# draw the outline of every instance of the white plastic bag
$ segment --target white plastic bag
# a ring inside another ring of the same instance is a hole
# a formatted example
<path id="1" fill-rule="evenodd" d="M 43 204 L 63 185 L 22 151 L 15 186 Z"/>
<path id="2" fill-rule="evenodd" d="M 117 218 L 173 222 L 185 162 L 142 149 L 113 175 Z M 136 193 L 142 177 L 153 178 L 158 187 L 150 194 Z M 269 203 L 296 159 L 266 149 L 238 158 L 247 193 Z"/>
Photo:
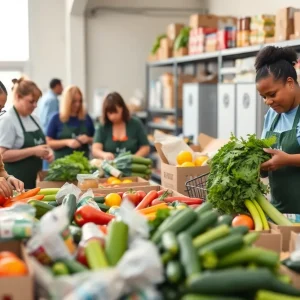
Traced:
<path id="1" fill-rule="evenodd" d="M 58 204 L 62 204 L 62 202 L 65 196 L 69 194 L 74 194 L 78 202 L 79 197 L 81 193 L 81 191 L 78 187 L 73 184 L 67 183 L 65 183 L 60 189 L 56 195 L 56 201 Z"/>

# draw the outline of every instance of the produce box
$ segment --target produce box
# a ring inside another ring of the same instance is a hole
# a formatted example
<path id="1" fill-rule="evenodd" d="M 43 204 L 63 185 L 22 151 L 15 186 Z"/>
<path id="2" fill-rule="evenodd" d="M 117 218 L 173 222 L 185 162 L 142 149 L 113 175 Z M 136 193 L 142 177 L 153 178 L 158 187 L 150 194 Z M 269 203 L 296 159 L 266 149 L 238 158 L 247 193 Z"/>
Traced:
<path id="1" fill-rule="evenodd" d="M 299 12 L 295 12 L 294 17 L 294 35 L 295 33 L 294 39 L 300 38 L 300 12 L 298 11 Z"/>
<path id="2" fill-rule="evenodd" d="M 182 29 L 186 26 L 184 24 L 172 23 L 167 26 L 167 37 L 174 42 L 174 41 L 179 34 L 181 30 Z"/>
<path id="3" fill-rule="evenodd" d="M 281 274 L 288 275 L 291 279 L 294 287 L 300 289 L 300 274 L 297 273 L 291 270 L 285 266 L 281 264 L 280 269 Z"/>
<path id="4" fill-rule="evenodd" d="M 254 244 L 255 246 L 264 248 L 270 250 L 272 250 L 278 253 L 281 253 L 282 245 L 282 236 L 280 232 L 270 229 L 272 230 L 266 231 L 264 231 L 260 232 L 260 235 L 258 239 Z"/>
<path id="5" fill-rule="evenodd" d="M 38 174 L 37 179 L 36 186 L 42 188 L 59 188 L 63 186 L 66 182 L 62 181 L 46 181 L 44 180 L 46 177 L 48 173 L 47 171 L 40 171 Z M 77 182 L 70 182 L 68 183 L 74 183 L 76 186 L 77 184 Z"/>
<path id="6" fill-rule="evenodd" d="M 175 165 L 171 165 L 166 157 L 163 152 L 161 143 L 155 143 L 156 149 L 161 159 L 161 184 L 166 188 L 168 188 L 188 196 L 185 185 L 186 181 L 190 180 L 196 177 L 209 172 L 209 166 L 191 167 L 178 167 Z M 205 153 L 218 150 L 222 146 L 228 141 L 217 139 L 201 133 L 198 138 L 200 146 L 200 152 Z"/>
<path id="7" fill-rule="evenodd" d="M 273 223 L 269 223 L 272 230 L 273 229 L 279 231 L 282 235 L 282 251 L 287 252 L 285 251 L 289 251 L 291 235 L 291 231 L 292 232 L 300 233 L 300 226 L 295 226 L 297 225 L 291 226 L 283 226 L 277 225 Z"/>
<path id="8" fill-rule="evenodd" d="M 15 241 L 9 241 L 5 242 L 0 242 L 0 251 L 9 251 L 14 253 L 26 263 L 29 273 L 29 274 L 25 276 L 13 277 L 0 277 L 0 299 L 23 300 L 29 300 L 34 299 L 34 289 L 33 272 L 31 267 L 28 262 L 28 258 L 26 253 L 24 247 L 21 242 Z"/>
<path id="9" fill-rule="evenodd" d="M 298 247 L 299 249 L 299 245 L 297 248 L 297 244 L 300 245 L 300 237 L 299 233 L 297 233 L 293 231 L 292 230 L 291 235 L 289 248 L 289 252 L 294 252 Z"/>
<path id="10" fill-rule="evenodd" d="M 228 16 L 205 15 L 194 14 L 190 16 L 189 24 L 192 29 L 202 27 L 208 27 L 220 29 L 224 29 L 226 27 L 231 26 L 235 26 L 237 21 L 238 20 L 234 17 Z"/>

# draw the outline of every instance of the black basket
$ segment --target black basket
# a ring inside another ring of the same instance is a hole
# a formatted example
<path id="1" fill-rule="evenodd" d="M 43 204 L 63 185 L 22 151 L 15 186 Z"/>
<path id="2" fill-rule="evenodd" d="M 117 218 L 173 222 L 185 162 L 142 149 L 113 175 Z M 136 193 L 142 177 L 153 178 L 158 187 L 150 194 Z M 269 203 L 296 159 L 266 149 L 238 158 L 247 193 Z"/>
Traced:
<path id="1" fill-rule="evenodd" d="M 206 185 L 209 173 L 207 173 L 188 181 L 185 183 L 187 192 L 188 192 L 189 197 L 194 198 L 199 198 L 206 202 L 207 198 L 207 192 Z"/>

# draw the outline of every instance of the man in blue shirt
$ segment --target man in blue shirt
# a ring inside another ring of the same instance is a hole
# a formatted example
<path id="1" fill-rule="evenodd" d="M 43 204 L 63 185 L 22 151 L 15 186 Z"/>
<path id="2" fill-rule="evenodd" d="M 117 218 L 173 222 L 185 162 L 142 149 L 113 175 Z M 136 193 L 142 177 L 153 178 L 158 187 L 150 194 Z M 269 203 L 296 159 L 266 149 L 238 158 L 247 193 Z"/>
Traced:
<path id="1" fill-rule="evenodd" d="M 46 93 L 44 95 L 39 101 L 38 108 L 38 116 L 39 116 L 43 131 L 46 134 L 49 123 L 53 115 L 59 112 L 59 103 L 58 96 L 62 94 L 63 88 L 61 81 L 62 80 L 56 79 L 52 79 L 50 82 L 50 90 Z"/>

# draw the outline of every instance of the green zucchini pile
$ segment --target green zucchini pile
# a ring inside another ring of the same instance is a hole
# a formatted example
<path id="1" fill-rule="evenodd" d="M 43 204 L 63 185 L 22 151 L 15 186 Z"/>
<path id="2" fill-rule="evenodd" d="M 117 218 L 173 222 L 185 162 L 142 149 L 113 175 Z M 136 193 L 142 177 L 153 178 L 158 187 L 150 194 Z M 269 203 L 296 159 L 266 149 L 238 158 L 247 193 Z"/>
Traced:
<path id="1" fill-rule="evenodd" d="M 199 300 L 204 299 L 237 299 L 278 300 L 300 299 L 300 291 L 292 286 L 289 277 L 279 273 L 280 261 L 279 254 L 272 251 L 252 246 L 259 236 L 259 232 L 250 232 L 246 226 L 231 227 L 232 217 L 228 215 L 220 216 L 212 208 L 212 204 L 207 202 L 193 210 L 188 208 L 172 212 L 171 216 L 161 220 L 152 234 L 151 240 L 159 247 L 165 272 L 165 282 L 159 287 L 163 294 L 163 299 Z"/>

